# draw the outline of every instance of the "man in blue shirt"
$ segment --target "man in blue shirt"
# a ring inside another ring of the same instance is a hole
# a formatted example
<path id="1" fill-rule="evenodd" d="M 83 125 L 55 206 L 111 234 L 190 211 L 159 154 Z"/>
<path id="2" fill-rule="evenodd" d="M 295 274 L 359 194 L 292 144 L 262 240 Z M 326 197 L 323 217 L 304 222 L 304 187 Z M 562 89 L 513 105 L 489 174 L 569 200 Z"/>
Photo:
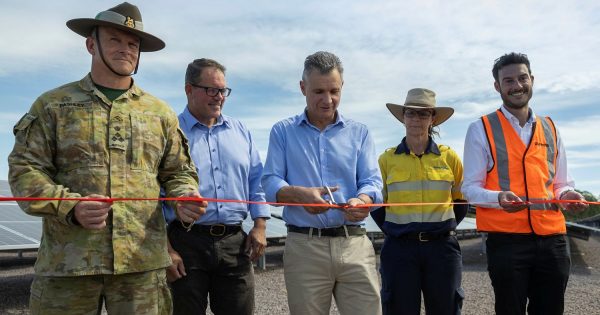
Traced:
<path id="1" fill-rule="evenodd" d="M 266 244 L 265 227 L 270 214 L 268 206 L 255 204 L 210 202 L 204 215 L 190 226 L 174 219 L 172 210 L 164 209 L 169 223 L 168 235 L 171 246 L 169 250 L 173 263 L 167 273 L 173 290 L 174 314 L 205 314 L 209 295 L 211 311 L 215 314 L 252 314 L 254 306 L 254 282 L 252 261 L 263 254 Z M 189 139 L 191 155 L 201 179 L 200 188 L 201 195 L 208 198 L 260 201 L 266 201 L 260 182 L 262 171 L 262 164 L 249 131 L 240 121 L 222 114 L 222 106 L 232 90 L 226 87 L 225 67 L 211 59 L 197 59 L 188 65 L 185 80 L 185 90 L 188 101 L 187 107 L 179 116 L 180 126 Z M 255 227 L 246 235 L 241 226 L 249 211 Z"/>
<path id="2" fill-rule="evenodd" d="M 283 217 L 288 227 L 284 258 L 284 271 L 290 314 L 329 314 L 332 293 L 341 314 L 381 314 L 381 307 L 374 249 L 362 226 L 370 208 L 357 206 L 381 201 L 382 184 L 373 141 L 365 125 L 343 117 L 337 109 L 341 98 L 343 67 L 338 57 L 330 53 L 321 51 L 306 57 L 300 88 L 306 99 L 306 108 L 302 114 L 277 122 L 271 130 L 268 154 L 262 181 L 268 201 L 309 204 L 328 204 L 325 195 L 330 187 L 334 201 L 347 203 L 349 207 L 342 210 L 318 206 L 288 206 L 284 208 Z"/>

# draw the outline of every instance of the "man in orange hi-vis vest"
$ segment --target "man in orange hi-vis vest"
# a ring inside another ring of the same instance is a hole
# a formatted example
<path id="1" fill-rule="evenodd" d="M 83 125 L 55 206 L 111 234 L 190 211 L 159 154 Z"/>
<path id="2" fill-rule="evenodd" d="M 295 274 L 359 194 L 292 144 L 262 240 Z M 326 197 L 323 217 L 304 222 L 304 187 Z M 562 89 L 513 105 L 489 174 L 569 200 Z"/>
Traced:
<path id="1" fill-rule="evenodd" d="M 470 202 L 477 205 L 477 227 L 479 231 L 488 232 L 487 247 L 488 269 L 495 295 L 495 310 L 497 314 L 563 314 L 565 293 L 570 269 L 570 255 L 567 242 L 565 220 L 561 210 L 580 212 L 588 206 L 583 202 L 575 202 L 559 205 L 550 200 L 584 200 L 583 196 L 574 190 L 574 183 L 568 175 L 564 145 L 550 117 L 537 116 L 529 106 L 534 80 L 527 55 L 510 52 L 497 59 L 493 65 L 494 86 L 504 102 L 501 108 L 472 123 L 467 132 L 464 149 L 464 178 L 462 192 Z"/>

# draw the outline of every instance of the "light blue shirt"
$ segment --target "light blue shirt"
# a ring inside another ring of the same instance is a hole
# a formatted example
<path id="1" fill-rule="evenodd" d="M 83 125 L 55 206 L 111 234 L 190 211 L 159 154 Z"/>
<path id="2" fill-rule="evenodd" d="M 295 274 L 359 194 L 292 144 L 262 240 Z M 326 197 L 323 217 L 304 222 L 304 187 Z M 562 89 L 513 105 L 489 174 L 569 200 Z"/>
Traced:
<path id="1" fill-rule="evenodd" d="M 179 116 L 180 127 L 188 138 L 191 155 L 196 167 L 200 182 L 200 194 L 207 198 L 259 201 L 265 201 L 265 196 L 260 181 L 263 169 L 258 152 L 255 147 L 248 129 L 240 121 L 224 115 L 220 116 L 215 124 L 209 128 L 197 120 L 186 108 Z M 253 220 L 261 217 L 270 218 L 269 206 L 240 203 L 229 203 L 209 202 L 205 213 L 195 224 L 209 225 L 221 223 L 229 225 L 240 224 L 246 217 L 249 211 Z M 165 216 L 168 222 L 175 220 L 175 214 L 173 210 L 165 206 Z"/>
<path id="2" fill-rule="evenodd" d="M 275 124 L 271 130 L 268 153 L 262 180 L 266 195 L 267 201 L 276 201 L 276 194 L 283 187 L 290 185 L 310 187 L 339 186 L 338 190 L 333 193 L 336 202 L 344 202 L 361 194 L 365 194 L 371 197 L 375 203 L 382 203 L 382 182 L 373 141 L 366 126 L 349 119 L 344 119 L 338 111 L 336 121 L 321 131 L 310 123 L 305 113 L 281 121 Z M 364 222 L 353 222 L 345 220 L 342 212 L 334 209 L 316 215 L 308 213 L 302 206 L 285 206 L 283 213 L 283 217 L 287 224 L 303 227 L 325 228 L 330 227 L 338 227 L 345 224 L 364 224 Z"/>

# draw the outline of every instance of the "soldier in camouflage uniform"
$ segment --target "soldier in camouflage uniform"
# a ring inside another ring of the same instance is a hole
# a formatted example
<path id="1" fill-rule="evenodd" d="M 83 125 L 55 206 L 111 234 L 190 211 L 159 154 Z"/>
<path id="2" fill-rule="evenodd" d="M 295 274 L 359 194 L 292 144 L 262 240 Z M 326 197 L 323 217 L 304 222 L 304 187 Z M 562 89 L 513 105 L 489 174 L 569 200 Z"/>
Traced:
<path id="1" fill-rule="evenodd" d="M 131 197 L 158 198 L 161 185 L 169 197 L 184 196 L 199 197 L 198 180 L 185 138 L 179 128 L 177 116 L 167 104 L 142 90 L 134 84 L 130 74 L 137 69 L 140 51 L 156 51 L 164 48 L 164 42 L 142 30 L 141 16 L 136 6 L 124 3 L 99 14 L 93 19 L 74 19 L 66 23 L 69 28 L 86 38 L 87 51 L 92 55 L 91 72 L 81 81 L 70 83 L 45 93 L 36 100 L 29 112 L 14 126 L 15 146 L 9 157 L 9 181 L 14 196 L 69 198 L 86 196 L 100 200 L 68 200 L 20 202 L 21 208 L 27 213 L 43 217 L 43 234 L 35 267 L 36 276 L 31 287 L 30 308 L 32 314 L 97 314 L 104 303 L 109 314 L 171 314 L 172 305 L 164 268 L 170 265 L 164 219 L 159 201 L 103 201 L 104 197 L 123 198 Z M 174 203 L 178 218 L 184 222 L 193 222 L 205 212 L 206 202 L 187 201 Z"/>

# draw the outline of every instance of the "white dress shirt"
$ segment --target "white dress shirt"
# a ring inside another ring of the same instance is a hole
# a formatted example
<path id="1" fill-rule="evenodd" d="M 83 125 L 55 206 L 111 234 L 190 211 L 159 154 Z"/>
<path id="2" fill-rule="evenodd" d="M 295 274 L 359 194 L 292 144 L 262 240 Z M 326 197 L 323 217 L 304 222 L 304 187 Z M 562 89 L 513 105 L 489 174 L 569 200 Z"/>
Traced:
<path id="1" fill-rule="evenodd" d="M 480 206 L 491 208 L 502 208 L 498 202 L 498 195 L 500 191 L 489 190 L 484 188 L 486 181 L 487 173 L 493 166 L 493 161 L 483 123 L 480 118 L 469 125 L 465 140 L 463 161 L 464 165 L 464 179 L 461 191 L 470 203 Z M 560 135 L 557 129 L 558 154 L 556 164 L 556 171 L 554 181 L 554 195 L 557 200 L 565 190 L 574 190 L 574 182 L 568 174 L 566 153 Z M 502 105 L 501 110 L 525 145 L 528 146 L 532 133 L 532 127 L 536 117 L 532 109 L 529 109 L 530 113 L 528 120 L 522 128 L 518 119 Z"/>

